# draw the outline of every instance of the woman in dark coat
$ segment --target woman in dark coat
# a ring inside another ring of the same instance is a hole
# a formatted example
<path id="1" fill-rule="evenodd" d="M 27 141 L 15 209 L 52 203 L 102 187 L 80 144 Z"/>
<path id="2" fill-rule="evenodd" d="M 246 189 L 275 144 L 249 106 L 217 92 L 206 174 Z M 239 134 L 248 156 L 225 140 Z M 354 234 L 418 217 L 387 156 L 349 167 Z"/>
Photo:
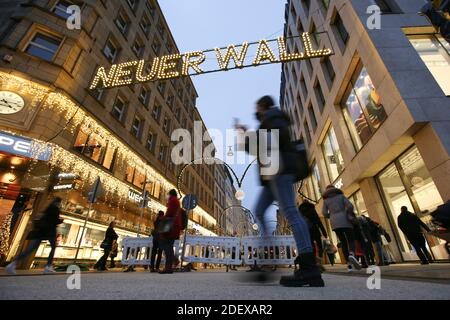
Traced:
<path id="1" fill-rule="evenodd" d="M 114 246 L 114 245 L 118 238 L 118 236 L 114 229 L 115 225 L 115 221 L 112 221 L 109 226 L 106 232 L 105 237 L 105 238 L 102 243 L 104 254 L 97 262 L 94 266 L 94 269 L 96 269 L 100 271 L 107 271 L 106 266 L 107 260 Z"/>
<path id="2" fill-rule="evenodd" d="M 10 274 L 15 274 L 16 264 L 31 255 L 39 246 L 43 240 L 48 240 L 51 246 L 51 250 L 48 257 L 47 264 L 44 270 L 44 273 L 54 273 L 55 271 L 52 266 L 54 254 L 56 249 L 56 227 L 64 221 L 59 217 L 62 198 L 56 197 L 45 210 L 40 218 L 34 222 L 32 231 L 28 234 L 27 239 L 31 241 L 27 249 L 23 252 L 12 262 L 7 266 L 6 271 Z"/>

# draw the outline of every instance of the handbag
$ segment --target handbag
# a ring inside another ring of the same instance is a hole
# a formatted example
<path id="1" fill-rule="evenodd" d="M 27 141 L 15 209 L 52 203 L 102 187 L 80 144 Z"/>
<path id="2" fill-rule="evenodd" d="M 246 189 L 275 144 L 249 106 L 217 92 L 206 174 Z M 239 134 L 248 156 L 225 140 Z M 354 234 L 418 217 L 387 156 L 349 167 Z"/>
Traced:
<path id="1" fill-rule="evenodd" d="M 166 217 L 160 221 L 156 230 L 156 232 L 160 234 L 162 233 L 166 233 L 170 232 L 173 228 L 174 224 L 174 218 L 172 217 Z"/>

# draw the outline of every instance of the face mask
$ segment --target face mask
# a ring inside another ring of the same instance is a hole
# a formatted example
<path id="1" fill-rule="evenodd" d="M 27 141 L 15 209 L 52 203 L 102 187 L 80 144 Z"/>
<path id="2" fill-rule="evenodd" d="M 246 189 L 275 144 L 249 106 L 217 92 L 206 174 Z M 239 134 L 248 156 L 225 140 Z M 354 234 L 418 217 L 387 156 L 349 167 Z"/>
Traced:
<path id="1" fill-rule="evenodd" d="M 254 115 L 256 119 L 260 122 L 261 122 L 263 118 L 263 114 L 259 112 L 255 112 L 255 113 Z"/>

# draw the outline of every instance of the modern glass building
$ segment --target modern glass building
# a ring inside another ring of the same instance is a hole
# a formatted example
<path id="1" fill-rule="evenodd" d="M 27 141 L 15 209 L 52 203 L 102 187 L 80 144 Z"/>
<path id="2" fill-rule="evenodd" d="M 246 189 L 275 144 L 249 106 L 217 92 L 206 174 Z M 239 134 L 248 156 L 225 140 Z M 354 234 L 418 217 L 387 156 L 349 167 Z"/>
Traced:
<path id="1" fill-rule="evenodd" d="M 430 214 L 437 206 L 450 199 L 450 63 L 450 46 L 425 17 L 418 14 L 425 1 L 416 0 L 289 0 L 286 6 L 285 37 L 292 37 L 288 44 L 288 51 L 303 50 L 299 35 L 305 31 L 315 33 L 313 46 L 333 48 L 334 55 L 324 58 L 283 64 L 281 96 L 281 106 L 293 119 L 291 137 L 304 140 L 307 145 L 312 174 L 301 186 L 302 192 L 318 202 L 318 210 L 322 205 L 321 195 L 327 185 L 332 184 L 341 188 L 353 202 L 358 213 L 367 215 L 382 225 L 392 236 L 393 240 L 389 246 L 398 262 L 419 259 L 396 224 L 401 206 L 406 206 L 426 223 L 430 224 Z M 428 245 L 436 259 L 449 259 L 442 240 L 426 235 Z"/>

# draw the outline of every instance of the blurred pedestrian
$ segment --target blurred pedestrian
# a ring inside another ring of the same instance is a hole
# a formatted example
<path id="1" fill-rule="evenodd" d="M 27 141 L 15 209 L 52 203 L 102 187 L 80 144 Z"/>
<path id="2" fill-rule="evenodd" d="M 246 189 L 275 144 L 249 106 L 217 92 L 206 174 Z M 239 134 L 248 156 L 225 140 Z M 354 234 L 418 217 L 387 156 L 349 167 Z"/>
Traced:
<path id="1" fill-rule="evenodd" d="M 286 286 L 324 286 L 320 270 L 317 265 L 312 246 L 307 223 L 296 207 L 293 185 L 298 172 L 297 161 L 297 150 L 290 137 L 289 128 L 291 122 L 288 115 L 275 106 L 273 99 L 269 96 L 264 96 L 257 101 L 255 115 L 260 124 L 257 134 L 257 156 L 260 172 L 260 178 L 263 188 L 258 200 L 255 213 L 262 227 L 262 235 L 271 235 L 265 217 L 266 211 L 276 199 L 279 205 L 280 210 L 286 217 L 291 227 L 296 243 L 299 254 L 300 269 L 295 271 L 293 275 L 281 277 L 280 284 Z M 263 141 L 264 133 L 278 133 L 278 141 L 272 141 L 268 136 Z M 235 124 L 235 129 L 246 132 L 247 128 L 243 125 Z M 255 151 L 255 147 L 246 142 L 246 150 L 250 152 Z M 275 172 L 270 172 L 278 162 L 279 166 Z M 262 159 L 260 154 L 267 155 L 269 159 Z"/>
<path id="2" fill-rule="evenodd" d="M 6 272 L 9 274 L 16 274 L 16 265 L 31 255 L 39 246 L 43 240 L 49 241 L 51 248 L 50 252 L 48 256 L 47 263 L 44 269 L 44 273 L 54 273 L 55 271 L 52 266 L 54 254 L 56 249 L 56 227 L 64 221 L 60 217 L 60 207 L 63 199 L 56 197 L 53 200 L 41 215 L 37 219 L 33 221 L 33 230 L 27 235 L 27 240 L 31 240 L 26 250 L 24 251 L 6 267 Z"/>
<path id="3" fill-rule="evenodd" d="M 331 266 L 334 266 L 335 259 L 335 255 L 337 251 L 337 249 L 329 239 L 324 239 L 323 242 L 323 246 L 324 250 L 326 253 Z"/>
<path id="4" fill-rule="evenodd" d="M 160 244 L 160 236 L 157 231 L 159 225 L 164 215 L 164 211 L 159 211 L 156 219 L 154 222 L 154 229 L 152 233 L 152 237 L 153 237 L 152 241 L 153 243 L 151 252 L 150 271 L 151 272 L 159 272 L 160 264 L 161 263 L 162 251 Z M 156 259 L 156 270 L 155 267 L 155 257 Z"/>
<path id="5" fill-rule="evenodd" d="M 418 217 L 410 212 L 408 210 L 406 206 L 402 206 L 400 214 L 397 221 L 399 227 L 413 247 L 421 261 L 421 264 L 425 265 L 433 262 L 433 259 L 426 247 L 426 241 L 424 236 L 422 232 L 422 228 L 426 230 L 427 232 L 431 232 L 430 228 Z"/>
<path id="6" fill-rule="evenodd" d="M 181 206 L 178 197 L 177 191 L 173 189 L 168 192 L 167 209 L 165 215 L 161 218 L 161 222 L 159 223 L 160 237 L 160 246 L 163 250 L 165 255 L 166 262 L 165 263 L 165 269 L 158 273 L 165 274 L 169 274 L 173 273 L 173 264 L 177 266 L 177 261 L 175 260 L 174 249 L 174 242 L 179 239 L 182 228 Z"/>
<path id="7" fill-rule="evenodd" d="M 315 208 L 315 205 L 308 201 L 305 198 L 301 205 L 300 203 L 299 209 L 300 213 L 304 216 L 307 222 L 309 228 L 312 246 L 314 251 L 314 255 L 318 257 L 317 261 L 320 268 L 322 272 L 326 270 L 322 265 L 323 252 L 322 235 L 324 238 L 328 238 L 327 232 Z"/>
<path id="8" fill-rule="evenodd" d="M 357 222 L 356 216 L 353 212 L 354 208 L 350 201 L 346 198 L 341 190 L 332 185 L 328 185 L 323 195 L 324 202 L 323 207 L 323 215 L 329 219 L 333 230 L 336 234 L 341 244 L 344 256 L 348 267 L 348 271 L 351 272 L 354 267 L 359 270 L 361 266 L 355 257 L 355 250 L 356 248 L 354 226 Z"/>
<path id="9" fill-rule="evenodd" d="M 107 270 L 106 265 L 108 257 L 109 257 L 118 238 L 118 236 L 114 229 L 115 225 L 115 221 L 111 221 L 109 225 L 108 229 L 106 230 L 105 237 L 103 241 L 100 246 L 103 250 L 104 252 L 103 256 L 98 260 L 94 266 L 94 270 L 95 269 L 99 271 L 105 271 Z"/>

